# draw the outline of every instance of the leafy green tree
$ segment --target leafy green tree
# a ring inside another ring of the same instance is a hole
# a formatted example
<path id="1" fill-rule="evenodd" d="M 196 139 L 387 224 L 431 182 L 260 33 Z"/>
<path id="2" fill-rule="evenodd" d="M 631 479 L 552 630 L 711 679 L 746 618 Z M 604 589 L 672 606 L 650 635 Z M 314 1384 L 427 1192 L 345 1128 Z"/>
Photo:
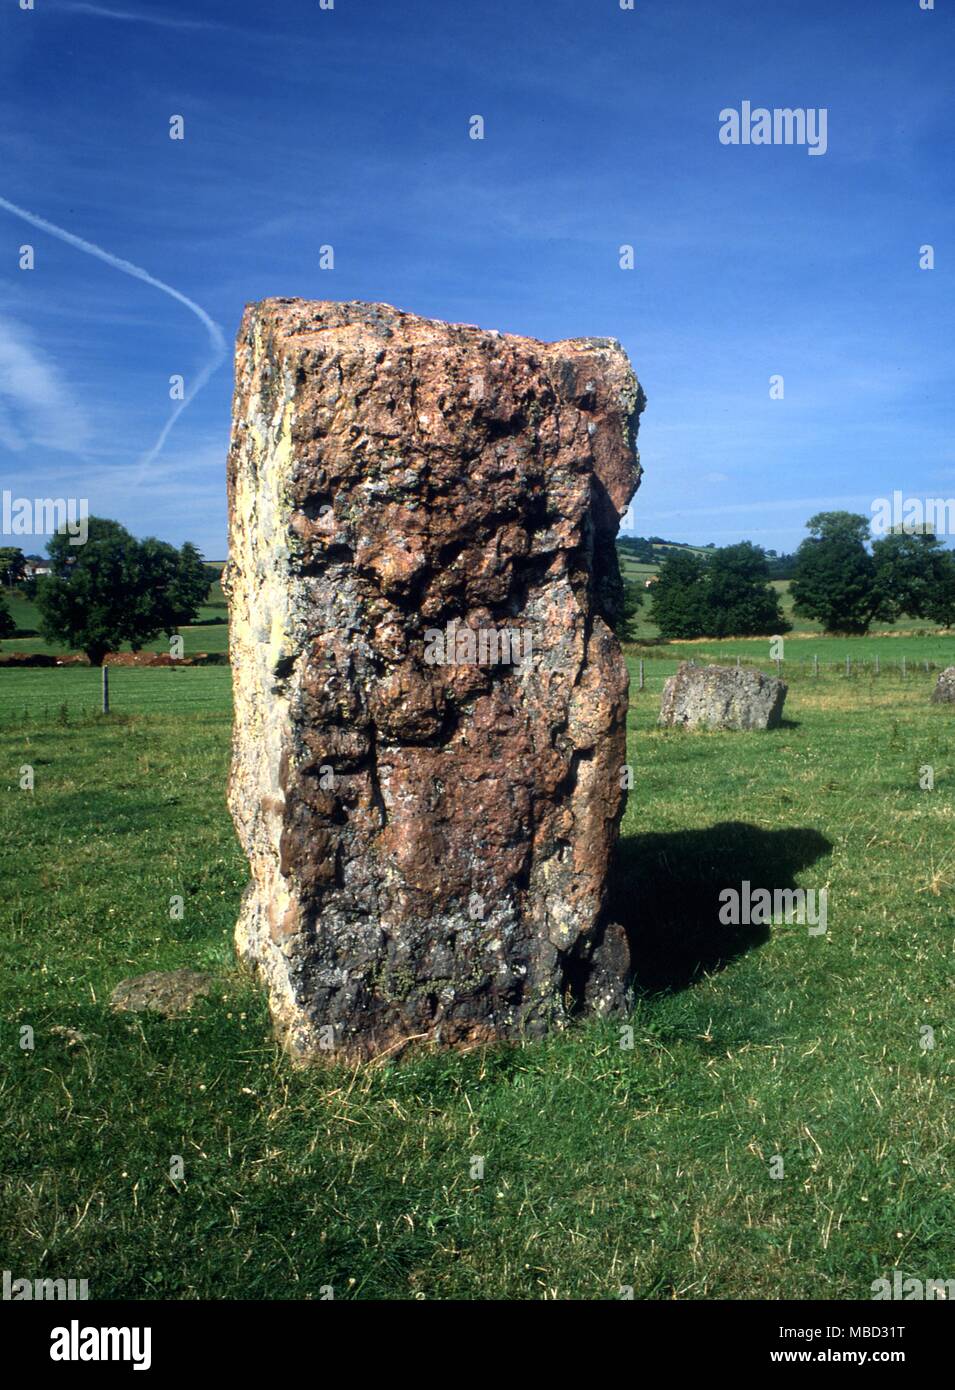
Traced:
<path id="1" fill-rule="evenodd" d="M 818 513 L 806 523 L 810 534 L 797 549 L 791 587 L 796 612 L 821 622 L 828 632 L 864 634 L 875 618 L 891 619 L 894 607 L 877 581 L 875 560 L 866 547 L 870 523 L 865 516 L 841 511 Z"/>
<path id="2" fill-rule="evenodd" d="M 705 561 L 705 580 L 707 623 L 705 635 L 718 637 L 772 635 L 788 630 L 789 625 L 783 617 L 777 593 L 769 582 L 769 569 L 765 552 L 749 541 L 714 549 Z"/>
<path id="3" fill-rule="evenodd" d="M 4 598 L 0 595 L 0 639 L 11 637 L 16 633 L 16 623 Z"/>
<path id="4" fill-rule="evenodd" d="M 207 567 L 199 550 L 191 542 L 185 542 L 178 553 L 178 561 L 176 575 L 170 591 L 170 616 L 174 627 L 195 621 L 200 606 L 206 602 L 215 577 L 214 572 Z"/>
<path id="5" fill-rule="evenodd" d="M 926 608 L 925 616 L 931 621 L 947 628 L 955 627 L 955 556 L 949 549 L 942 553 L 936 574 L 936 583 Z"/>
<path id="6" fill-rule="evenodd" d="M 634 637 L 634 624 L 645 598 L 637 584 L 628 579 L 620 560 L 620 550 L 614 549 L 616 560 L 616 573 L 612 573 L 601 589 L 606 612 L 610 614 L 610 625 L 622 642 L 631 642 Z"/>
<path id="7" fill-rule="evenodd" d="M 878 590 L 881 596 L 883 612 L 894 617 L 904 614 L 916 618 L 925 618 L 948 627 L 955 619 L 955 556 L 930 532 L 897 531 L 889 534 L 874 543 L 872 548 Z"/>
<path id="8" fill-rule="evenodd" d="M 664 638 L 680 638 L 770 635 L 788 630 L 776 593 L 769 582 L 769 570 L 764 552 L 749 541 L 735 545 L 711 549 L 704 557 L 683 549 L 671 551 L 661 566 L 658 581 L 652 588 L 652 616 Z"/>
<path id="9" fill-rule="evenodd" d="M 104 654 L 117 648 L 131 636 L 130 597 L 134 590 L 138 572 L 138 544 L 128 531 L 117 522 L 92 516 L 88 520 L 88 536 L 85 544 L 75 547 L 66 533 L 56 534 L 47 545 L 52 572 L 38 583 L 37 602 L 41 617 L 41 632 L 48 641 L 61 641 L 84 650 L 93 665 L 101 665 Z"/>
<path id="10" fill-rule="evenodd" d="M 41 630 L 45 638 L 82 648 L 94 665 L 101 665 L 105 655 L 128 641 L 135 651 L 164 631 L 173 632 L 178 623 L 194 618 L 198 601 L 191 602 L 198 590 L 195 569 L 195 547 L 179 550 L 155 539 L 139 542 L 115 520 L 89 517 L 87 542 L 79 547 L 71 544 L 68 534 L 56 534 L 48 545 L 52 573 L 39 582 L 37 600 L 41 615 Z"/>
<path id="11" fill-rule="evenodd" d="M 130 638 L 134 651 L 161 632 L 174 630 L 170 613 L 170 594 L 176 580 L 179 552 L 171 545 L 151 537 L 139 543 L 139 561 L 135 588 L 129 597 L 130 615 L 135 631 L 144 636 Z"/>
<path id="12" fill-rule="evenodd" d="M 182 625 L 195 620 L 199 607 L 207 598 L 213 578 L 196 547 L 186 541 L 181 550 L 154 538 L 148 538 L 140 543 L 140 571 L 135 591 L 129 598 L 137 630 L 151 632 L 154 637 L 160 630 L 170 637 Z"/>
<path id="13" fill-rule="evenodd" d="M 17 547 L 0 547 L 0 583 L 12 588 L 24 578 L 25 558 L 21 549 Z"/>
<path id="14" fill-rule="evenodd" d="M 636 629 L 644 598 L 644 593 L 637 582 L 630 580 L 624 580 L 625 586 L 622 617 L 622 629 L 618 634 L 623 640 L 632 641 L 636 639 Z"/>
<path id="15" fill-rule="evenodd" d="M 686 639 L 706 635 L 708 619 L 705 584 L 705 564 L 700 556 L 689 550 L 671 550 L 659 568 L 657 581 L 652 587 L 651 616 L 663 637 Z"/>

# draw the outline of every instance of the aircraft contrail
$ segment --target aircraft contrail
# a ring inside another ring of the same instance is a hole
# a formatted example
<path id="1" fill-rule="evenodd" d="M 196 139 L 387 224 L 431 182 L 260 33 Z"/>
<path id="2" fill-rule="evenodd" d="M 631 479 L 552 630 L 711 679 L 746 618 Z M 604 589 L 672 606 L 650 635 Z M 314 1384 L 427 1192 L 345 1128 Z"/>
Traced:
<path id="1" fill-rule="evenodd" d="M 19 206 L 0 196 L 0 207 L 71 246 L 102 261 L 125 274 L 149 284 L 182 304 L 199 319 L 207 331 L 213 350 L 212 358 L 201 370 L 183 400 L 177 403 L 154 445 L 139 460 L 140 475 L 157 457 L 176 421 L 206 383 L 227 354 L 227 345 L 221 329 L 201 307 L 184 294 L 135 265 Z"/>

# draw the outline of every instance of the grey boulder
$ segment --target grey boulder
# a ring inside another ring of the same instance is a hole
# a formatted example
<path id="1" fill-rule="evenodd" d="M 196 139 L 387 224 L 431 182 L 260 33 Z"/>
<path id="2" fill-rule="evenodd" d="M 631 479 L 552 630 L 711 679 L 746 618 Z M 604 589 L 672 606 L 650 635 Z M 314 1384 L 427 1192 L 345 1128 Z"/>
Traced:
<path id="1" fill-rule="evenodd" d="M 749 669 L 713 665 L 701 666 L 684 661 L 664 686 L 659 724 L 669 727 L 699 728 L 737 731 L 774 728 L 780 725 L 787 686 L 783 681 Z"/>
<path id="2" fill-rule="evenodd" d="M 943 703 L 955 703 L 955 665 L 943 670 L 939 676 L 932 697 L 932 702 Z"/>

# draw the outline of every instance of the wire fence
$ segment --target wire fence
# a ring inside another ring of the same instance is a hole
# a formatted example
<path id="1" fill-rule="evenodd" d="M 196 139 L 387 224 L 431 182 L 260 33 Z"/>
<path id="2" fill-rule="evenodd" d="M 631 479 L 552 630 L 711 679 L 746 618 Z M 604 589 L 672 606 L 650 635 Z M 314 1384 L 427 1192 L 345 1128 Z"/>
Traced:
<path id="1" fill-rule="evenodd" d="M 112 716 L 145 714 L 162 716 L 230 715 L 232 710 L 231 667 L 223 666 L 140 668 L 115 665 L 108 668 L 108 709 Z M 60 722 L 103 715 L 103 674 L 101 668 L 80 667 L 0 669 L 0 721 L 1 725 Z M 745 658 L 720 658 L 718 663 L 777 675 L 788 683 L 881 681 L 907 685 L 933 680 L 946 664 L 934 660 L 886 659 L 879 655 L 866 659 L 822 660 L 815 655 L 797 660 L 761 661 Z M 646 692 L 660 694 L 667 678 L 675 673 L 684 658 L 675 656 L 636 657 L 628 653 L 632 698 Z M 697 656 L 699 664 L 709 664 L 713 657 Z"/>
<path id="2" fill-rule="evenodd" d="M 933 679 L 955 661 L 948 663 L 928 659 L 915 661 L 904 656 L 889 661 L 879 655 L 866 659 L 847 658 L 835 661 L 821 659 L 816 655 L 799 659 L 760 660 L 740 657 L 722 657 L 715 660 L 710 656 L 691 658 L 660 657 L 638 658 L 631 655 L 628 660 L 631 673 L 631 693 L 647 690 L 661 691 L 666 680 L 677 670 L 684 660 L 695 659 L 700 666 L 715 664 L 756 671 L 790 682 L 884 680 L 902 684 Z"/>
<path id="3" fill-rule="evenodd" d="M 110 716 L 146 714 L 164 716 L 209 715 L 230 715 L 232 710 L 231 670 L 228 666 L 143 668 L 116 666 L 107 668 Z M 101 668 L 79 667 L 7 669 L 0 670 L 0 722 L 4 725 L 76 721 L 84 718 L 103 717 L 103 676 Z"/>

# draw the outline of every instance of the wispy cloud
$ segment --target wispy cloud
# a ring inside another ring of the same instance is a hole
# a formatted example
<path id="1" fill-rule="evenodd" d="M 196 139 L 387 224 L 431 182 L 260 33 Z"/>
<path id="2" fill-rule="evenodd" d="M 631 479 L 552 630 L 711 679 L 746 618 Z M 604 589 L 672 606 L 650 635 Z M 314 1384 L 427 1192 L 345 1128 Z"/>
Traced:
<path id="1" fill-rule="evenodd" d="M 187 19 L 146 11 L 115 10 L 107 7 L 83 2 L 83 0 L 64 0 L 54 8 L 64 12 L 128 23 L 136 23 L 177 30 L 222 30 L 229 27 L 210 21 Z"/>
<path id="2" fill-rule="evenodd" d="M 81 452 L 88 442 L 89 427 L 85 412 L 57 370 L 30 341 L 22 329 L 8 320 L 0 320 L 0 444 L 18 454 L 34 445 L 66 452 Z"/>
<path id="3" fill-rule="evenodd" d="M 141 475 L 157 457 L 176 421 L 203 387 L 226 356 L 226 342 L 221 329 L 199 305 L 178 290 L 153 276 L 149 272 L 13 203 L 0 196 L 0 207 L 73 247 L 104 262 L 123 273 L 146 283 L 181 303 L 195 315 L 206 329 L 212 348 L 212 355 L 197 375 L 183 400 L 177 402 L 155 443 L 138 461 Z"/>
<path id="4" fill-rule="evenodd" d="M 647 507 L 643 520 L 655 520 L 738 514 L 784 513 L 795 510 L 807 513 L 831 509 L 869 509 L 873 498 L 863 493 L 845 496 L 820 496 L 807 498 L 771 499 L 760 501 L 742 500 L 729 504 L 714 506 L 702 506 L 689 505 L 674 509 L 661 510 Z"/>

